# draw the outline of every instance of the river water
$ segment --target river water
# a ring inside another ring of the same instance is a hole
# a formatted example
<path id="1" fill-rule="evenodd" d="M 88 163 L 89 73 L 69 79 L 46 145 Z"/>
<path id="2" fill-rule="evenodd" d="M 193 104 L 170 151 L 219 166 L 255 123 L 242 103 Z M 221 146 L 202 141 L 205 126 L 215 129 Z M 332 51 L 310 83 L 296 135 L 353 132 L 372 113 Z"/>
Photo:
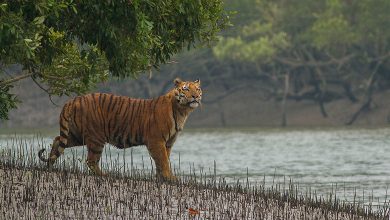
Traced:
<path id="1" fill-rule="evenodd" d="M 236 182 L 238 178 L 244 183 L 248 177 L 251 184 L 263 182 L 265 177 L 267 185 L 278 182 L 291 181 L 299 183 L 299 189 L 303 193 L 309 189 L 325 196 L 332 191 L 337 193 L 339 199 L 348 201 L 365 199 L 366 204 L 370 199 L 373 204 L 383 204 L 387 197 L 387 190 L 390 183 L 390 128 L 370 129 L 343 129 L 301 129 L 295 130 L 281 129 L 217 130 L 194 131 L 188 130 L 180 135 L 172 150 L 171 159 L 172 165 L 184 172 L 195 169 L 195 173 L 202 171 L 213 173 L 215 164 L 217 175 L 224 176 L 228 182 Z M 150 159 L 145 147 L 136 147 L 132 149 L 133 166 L 150 168 Z M 0 135 L 0 147 L 6 147 L 14 139 L 14 135 Z M 51 143 L 53 136 L 43 136 L 39 142 L 33 140 L 31 143 L 47 146 Z M 124 151 L 107 146 L 106 150 L 115 156 L 118 152 L 122 155 Z M 127 163 L 130 159 L 130 150 L 125 150 L 125 159 Z M 37 139 L 33 134 L 19 137 L 26 139 Z M 103 156 L 103 162 L 110 159 Z M 124 160 L 121 155 L 118 160 Z"/>

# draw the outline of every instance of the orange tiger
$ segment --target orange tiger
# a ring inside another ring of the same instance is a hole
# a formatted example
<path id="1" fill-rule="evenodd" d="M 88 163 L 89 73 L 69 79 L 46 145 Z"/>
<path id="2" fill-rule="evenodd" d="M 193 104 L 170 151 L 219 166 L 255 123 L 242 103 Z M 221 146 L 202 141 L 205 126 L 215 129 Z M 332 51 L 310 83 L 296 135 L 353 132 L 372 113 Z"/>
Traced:
<path id="1" fill-rule="evenodd" d="M 41 149 L 38 154 L 39 158 L 51 167 L 59 156 L 69 147 L 86 145 L 88 150 L 87 161 L 88 166 L 96 175 L 105 175 L 99 167 L 99 161 L 101 157 L 105 143 L 109 143 L 121 149 L 139 145 L 146 145 L 149 153 L 155 163 L 157 175 L 165 180 L 172 180 L 176 178 L 171 171 L 169 160 L 172 147 L 179 133 L 183 128 L 187 118 L 191 112 L 201 104 L 202 92 L 199 79 L 193 82 L 181 80 L 177 77 L 174 81 L 174 88 L 165 95 L 152 99 L 136 99 L 128 97 L 109 94 L 99 93 L 90 94 L 83 96 L 79 96 L 67 102 L 64 106 L 60 115 L 60 135 L 55 138 L 53 142 L 49 158 L 44 158 L 42 155 L 45 149 Z"/>

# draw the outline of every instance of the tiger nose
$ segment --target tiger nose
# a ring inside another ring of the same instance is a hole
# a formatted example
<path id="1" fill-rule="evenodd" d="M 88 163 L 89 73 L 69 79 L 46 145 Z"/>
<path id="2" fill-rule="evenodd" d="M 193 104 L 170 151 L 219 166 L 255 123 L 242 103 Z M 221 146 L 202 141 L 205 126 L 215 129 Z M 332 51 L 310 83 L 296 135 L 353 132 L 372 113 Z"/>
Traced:
<path id="1" fill-rule="evenodd" d="M 192 98 L 196 99 L 200 96 L 197 95 L 192 95 Z"/>

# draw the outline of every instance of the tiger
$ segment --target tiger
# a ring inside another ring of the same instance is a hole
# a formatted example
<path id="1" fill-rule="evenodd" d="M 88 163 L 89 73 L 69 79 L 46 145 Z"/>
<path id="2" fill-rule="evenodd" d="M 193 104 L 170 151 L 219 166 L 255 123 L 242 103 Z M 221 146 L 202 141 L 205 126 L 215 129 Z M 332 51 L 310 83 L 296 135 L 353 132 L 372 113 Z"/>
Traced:
<path id="1" fill-rule="evenodd" d="M 99 168 L 99 163 L 105 144 L 108 143 L 120 149 L 123 149 L 135 146 L 146 145 L 149 154 L 154 161 L 156 169 L 156 176 L 165 180 L 176 180 L 170 166 L 170 156 L 172 148 L 179 134 L 182 130 L 188 117 L 191 112 L 201 105 L 202 93 L 200 80 L 190 81 L 184 81 L 177 77 L 173 82 L 173 88 L 164 95 L 150 99 L 140 99 L 103 93 L 94 93 L 76 97 L 66 102 L 63 107 L 59 117 L 60 132 L 59 136 L 55 137 L 51 146 L 51 150 L 48 158 L 43 157 L 44 148 L 38 152 L 38 156 L 41 161 L 46 162 L 48 167 L 52 167 L 55 162 L 64 152 L 66 148 L 86 145 L 87 149 L 87 156 L 86 163 L 90 170 L 97 175 L 107 175 Z"/>

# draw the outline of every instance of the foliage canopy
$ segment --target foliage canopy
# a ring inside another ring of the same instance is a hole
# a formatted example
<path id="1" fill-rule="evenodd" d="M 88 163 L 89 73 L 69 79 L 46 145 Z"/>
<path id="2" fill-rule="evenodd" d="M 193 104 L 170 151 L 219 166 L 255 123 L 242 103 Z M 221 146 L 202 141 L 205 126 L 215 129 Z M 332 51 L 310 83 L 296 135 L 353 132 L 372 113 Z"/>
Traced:
<path id="1" fill-rule="evenodd" d="M 386 27 L 390 26 L 390 2 L 386 0 L 371 1 L 365 0 L 354 1 L 328 0 L 315 1 L 305 0 L 280 0 L 276 1 L 266 0 L 245 0 L 255 8 L 248 12 L 253 14 L 250 20 L 245 17 L 245 22 L 239 32 L 231 36 L 224 37 L 213 50 L 216 56 L 222 59 L 239 58 L 244 61 L 249 60 L 262 63 L 273 62 L 276 57 L 286 57 L 292 52 L 299 52 L 305 49 L 314 55 L 323 55 L 335 58 L 339 58 L 349 54 L 363 52 L 372 58 L 387 55 L 390 48 L 390 30 Z"/>
<path id="2" fill-rule="evenodd" d="M 216 39 L 216 34 L 229 23 L 228 16 L 224 10 L 222 0 L 205 0 L 193 1 L 171 0 L 95 0 L 91 1 L 57 0 L 19 0 L 7 0 L 0 3 L 0 105 L 1 109 L 0 119 L 7 118 L 8 110 L 15 107 L 15 97 L 8 92 L 14 82 L 24 78 L 31 77 L 41 88 L 45 87 L 49 95 L 69 95 L 73 93 L 79 94 L 88 91 L 95 83 L 106 80 L 109 76 L 122 77 L 134 76 L 163 64 L 170 60 L 171 56 L 177 53 L 183 48 L 189 49 L 198 45 L 208 44 Z M 9 65 L 20 64 L 23 68 L 22 73 L 17 76 L 7 73 Z"/>

